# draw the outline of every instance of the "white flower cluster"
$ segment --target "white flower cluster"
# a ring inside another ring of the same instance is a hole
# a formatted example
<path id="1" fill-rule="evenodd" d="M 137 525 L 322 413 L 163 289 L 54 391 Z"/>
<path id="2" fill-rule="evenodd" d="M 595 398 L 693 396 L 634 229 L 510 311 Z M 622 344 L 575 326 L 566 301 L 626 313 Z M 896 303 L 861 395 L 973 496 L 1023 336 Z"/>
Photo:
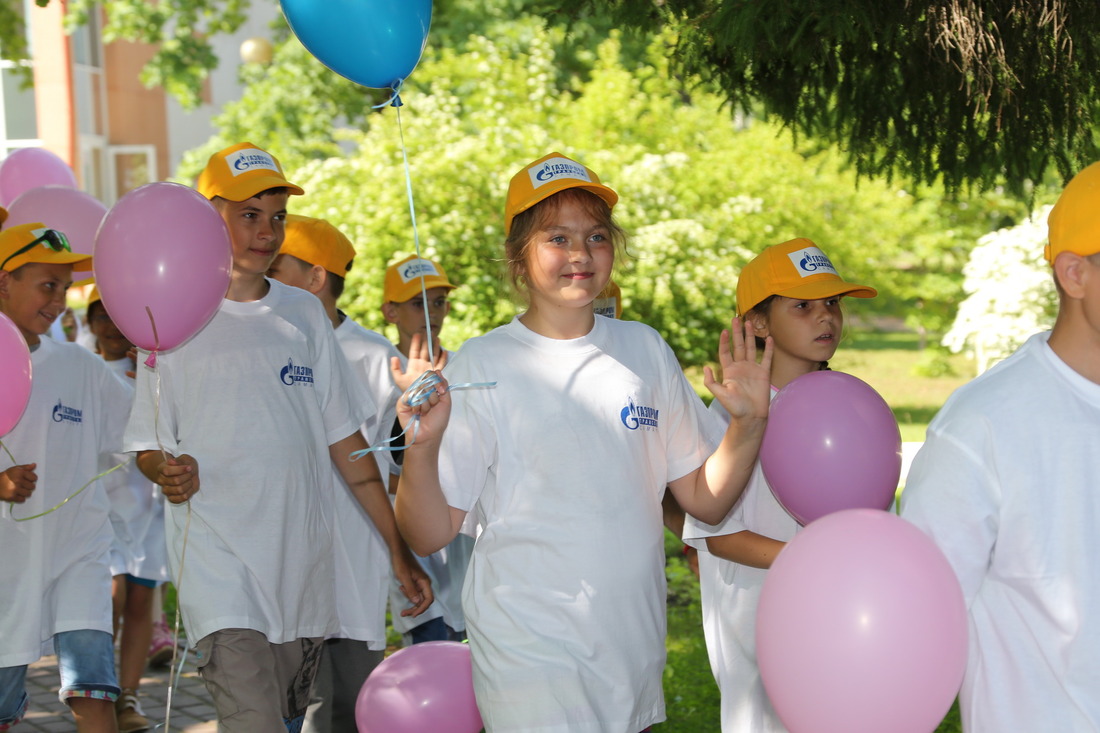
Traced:
<path id="1" fill-rule="evenodd" d="M 1046 221 L 1050 206 L 1035 211 L 1028 220 L 1016 226 L 990 233 L 980 238 L 964 268 L 964 290 L 968 295 L 959 307 L 952 327 L 941 342 L 953 352 L 967 351 L 974 356 L 979 374 L 1011 353 L 1031 335 L 1052 326 L 1056 296 L 1051 271 L 1042 254 L 1047 235 Z"/>

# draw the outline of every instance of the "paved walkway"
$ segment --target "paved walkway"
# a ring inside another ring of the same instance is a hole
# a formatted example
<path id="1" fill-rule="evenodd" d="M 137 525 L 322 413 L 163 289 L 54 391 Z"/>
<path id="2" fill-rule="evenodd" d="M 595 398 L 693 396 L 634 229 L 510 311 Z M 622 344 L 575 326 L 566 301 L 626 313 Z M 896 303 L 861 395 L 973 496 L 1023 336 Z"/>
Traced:
<path id="1" fill-rule="evenodd" d="M 50 655 L 29 666 L 27 678 L 27 688 L 30 699 L 27 715 L 22 722 L 13 729 L 13 733 L 49 732 L 58 733 L 75 731 L 75 725 L 67 707 L 58 700 L 59 681 L 56 658 Z M 207 692 L 194 666 L 193 659 L 189 656 L 172 695 L 173 699 L 169 722 L 171 731 L 178 733 L 216 733 L 216 717 Z M 169 680 L 168 669 L 147 669 L 141 681 L 139 696 L 142 707 L 155 733 L 169 733 L 163 725 L 166 716 Z"/>

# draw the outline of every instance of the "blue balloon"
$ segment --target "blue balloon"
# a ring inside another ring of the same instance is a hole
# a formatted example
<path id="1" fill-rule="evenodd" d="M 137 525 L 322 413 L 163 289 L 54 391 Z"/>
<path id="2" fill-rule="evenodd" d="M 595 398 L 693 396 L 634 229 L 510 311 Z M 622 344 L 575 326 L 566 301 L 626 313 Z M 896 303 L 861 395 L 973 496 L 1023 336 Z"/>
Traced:
<path id="1" fill-rule="evenodd" d="M 326 66 L 341 75 L 366 87 L 391 88 L 406 78 L 418 63 L 426 43 L 431 20 L 432 0 L 280 0 L 281 7 L 293 32 L 308 50 Z"/>

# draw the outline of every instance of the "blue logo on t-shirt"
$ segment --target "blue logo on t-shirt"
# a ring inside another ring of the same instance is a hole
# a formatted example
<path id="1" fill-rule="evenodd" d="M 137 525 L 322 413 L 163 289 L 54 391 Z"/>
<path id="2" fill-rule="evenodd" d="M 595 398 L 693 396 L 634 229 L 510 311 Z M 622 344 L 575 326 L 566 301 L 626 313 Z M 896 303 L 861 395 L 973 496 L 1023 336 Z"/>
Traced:
<path id="1" fill-rule="evenodd" d="M 630 399 L 627 406 L 623 408 L 620 414 L 620 419 L 626 428 L 633 430 L 640 428 L 651 430 L 656 430 L 658 426 L 659 411 L 655 408 L 635 404 L 634 400 Z"/>
<path id="2" fill-rule="evenodd" d="M 314 381 L 312 368 L 303 366 L 297 366 L 293 364 L 292 360 L 288 359 L 287 365 L 280 370 L 280 381 L 287 385 L 293 385 L 297 383 L 312 385 Z"/>
<path id="3" fill-rule="evenodd" d="M 82 410 L 76 408 L 64 406 L 60 399 L 52 410 L 52 419 L 56 422 L 66 422 L 82 423 Z"/>

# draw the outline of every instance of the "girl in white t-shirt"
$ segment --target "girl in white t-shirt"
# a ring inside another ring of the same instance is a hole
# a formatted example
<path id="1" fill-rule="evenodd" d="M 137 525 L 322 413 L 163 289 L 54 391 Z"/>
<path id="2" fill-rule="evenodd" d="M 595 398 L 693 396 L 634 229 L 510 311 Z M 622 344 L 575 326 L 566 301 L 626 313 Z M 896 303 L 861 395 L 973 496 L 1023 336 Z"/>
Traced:
<path id="1" fill-rule="evenodd" d="M 685 520 L 684 541 L 698 549 L 705 636 L 712 669 L 722 695 L 721 712 L 723 733 L 768 733 L 785 730 L 764 690 L 757 666 L 755 648 L 755 620 L 760 591 L 768 568 L 787 541 L 792 538 L 800 526 L 776 500 L 757 461 L 750 483 L 724 520 L 713 526 L 689 515 Z M 808 239 L 796 239 L 767 248 L 742 270 L 737 286 L 737 309 L 758 339 L 769 337 L 775 342 L 770 374 L 773 393 L 801 375 L 826 368 L 838 345 L 844 320 L 839 301 L 843 295 L 866 298 L 876 295 L 874 288 L 844 282 L 823 252 Z M 725 421 L 730 420 L 717 400 L 711 409 Z"/>
<path id="2" fill-rule="evenodd" d="M 547 733 L 636 733 L 664 719 L 662 672 L 665 660 L 665 594 L 661 500 L 666 484 L 684 507 L 716 522 L 726 514 L 747 483 L 759 448 L 768 407 L 770 343 L 757 365 L 754 345 L 733 322 L 732 336 L 724 331 L 719 342 L 724 382 L 705 371 L 705 384 L 735 418 L 724 433 L 688 384 L 672 352 L 657 333 L 643 324 L 596 317 L 592 305 L 606 285 L 624 236 L 610 214 L 619 197 L 588 168 L 554 152 L 523 168 L 511 181 L 505 210 L 506 252 L 512 277 L 528 298 L 528 309 L 511 323 L 465 343 L 444 370 L 451 385 L 489 382 L 496 386 L 449 391 L 445 381 L 416 408 L 401 400 L 398 411 L 403 423 L 419 412 L 415 435 L 407 449 L 397 502 L 398 521 L 411 546 L 422 555 L 439 549 L 455 536 L 469 511 L 476 511 L 480 526 L 462 597 L 473 658 L 475 695 L 489 732 L 538 730 Z"/>

